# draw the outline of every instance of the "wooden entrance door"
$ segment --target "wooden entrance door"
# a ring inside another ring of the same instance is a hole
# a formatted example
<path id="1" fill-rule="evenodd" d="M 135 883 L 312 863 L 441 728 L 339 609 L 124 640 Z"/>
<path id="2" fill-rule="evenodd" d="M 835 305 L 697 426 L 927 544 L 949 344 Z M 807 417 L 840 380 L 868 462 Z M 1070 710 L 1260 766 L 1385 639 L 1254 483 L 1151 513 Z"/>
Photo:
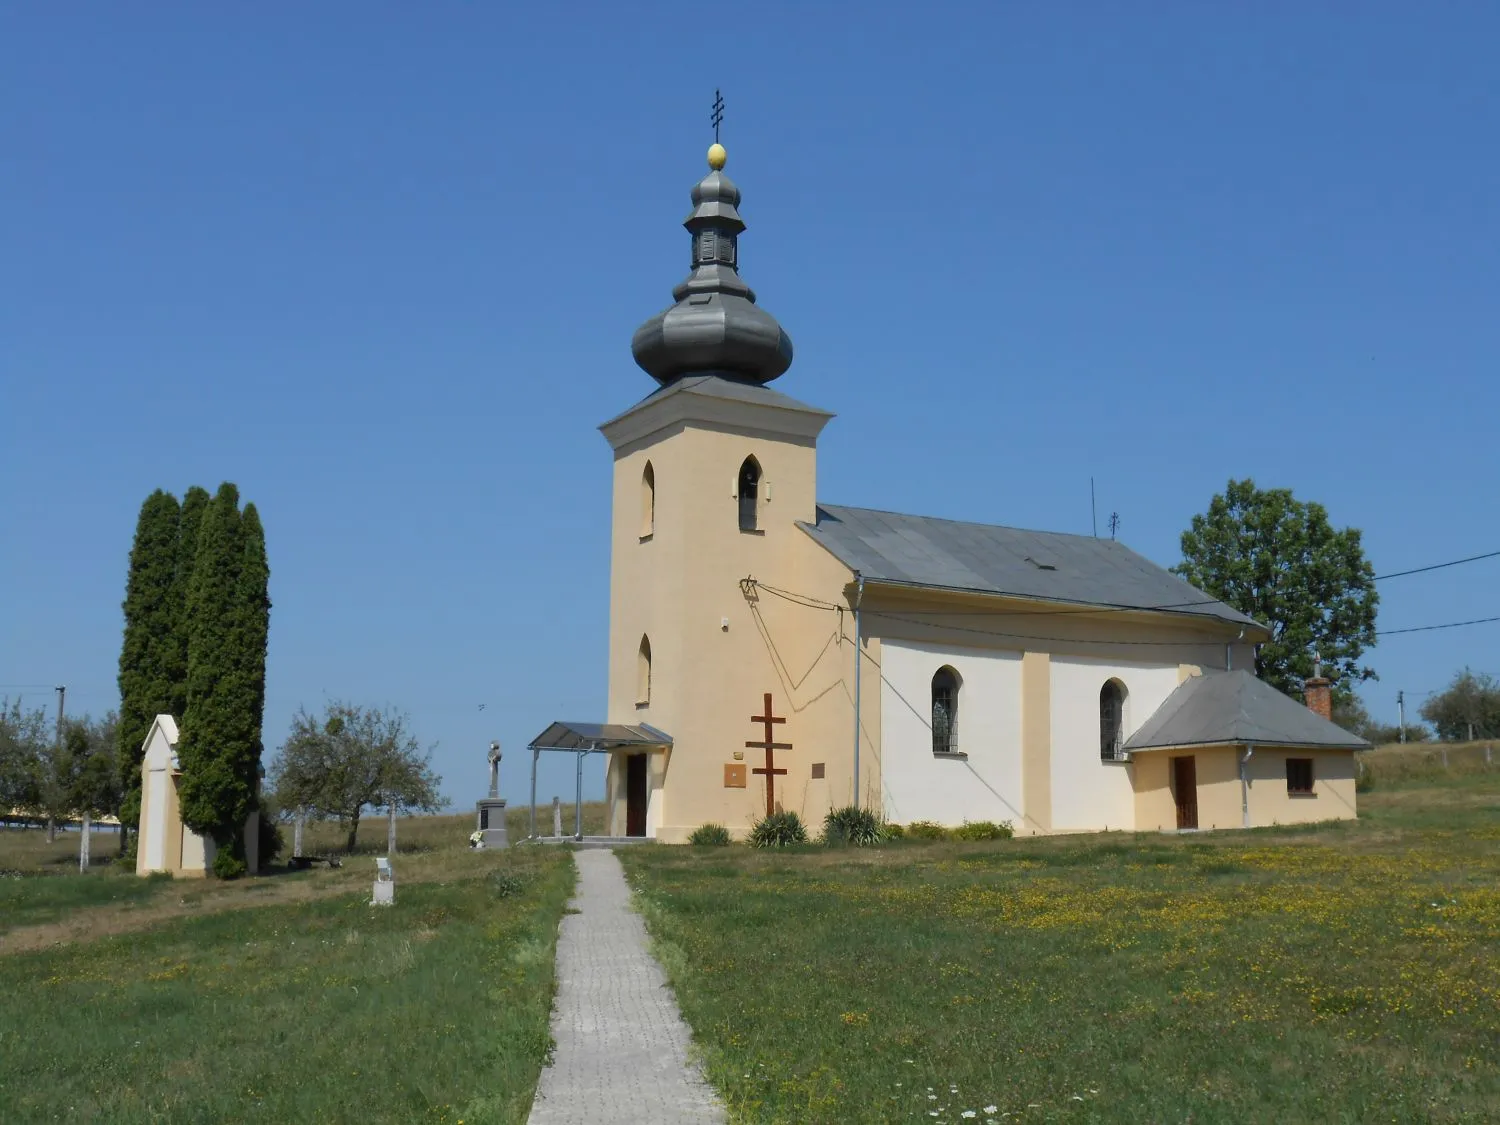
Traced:
<path id="1" fill-rule="evenodd" d="M 1172 785 L 1176 808 L 1177 829 L 1196 829 L 1198 825 L 1195 760 L 1194 756 L 1172 757 Z"/>
<path id="2" fill-rule="evenodd" d="M 648 754 L 633 754 L 626 758 L 626 836 L 644 837 L 646 833 L 646 816 L 648 789 Z"/>

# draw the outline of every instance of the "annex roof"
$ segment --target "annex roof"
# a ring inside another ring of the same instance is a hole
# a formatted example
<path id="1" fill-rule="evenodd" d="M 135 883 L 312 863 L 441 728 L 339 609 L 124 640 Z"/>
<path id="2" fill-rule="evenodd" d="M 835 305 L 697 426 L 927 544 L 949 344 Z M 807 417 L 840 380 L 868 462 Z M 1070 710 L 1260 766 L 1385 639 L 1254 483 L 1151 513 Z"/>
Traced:
<path id="1" fill-rule="evenodd" d="M 864 580 L 900 586 L 979 592 L 1106 608 L 1148 610 L 1207 618 L 1266 632 L 1255 620 L 1209 596 L 1115 540 L 893 513 L 876 510 L 819 504 L 816 523 L 801 523 L 804 530 Z"/>
<path id="2" fill-rule="evenodd" d="M 1245 670 L 1210 672 L 1187 679 L 1171 694 L 1139 730 L 1126 741 L 1125 749 L 1132 752 L 1173 747 L 1239 744 L 1337 749 L 1367 749 L 1372 744 L 1327 720 Z"/>
<path id="3" fill-rule="evenodd" d="M 668 734 L 646 724 L 633 725 L 558 721 L 553 723 L 527 745 L 530 750 L 582 751 L 633 748 L 644 750 L 662 750 L 672 747 L 672 739 Z"/>

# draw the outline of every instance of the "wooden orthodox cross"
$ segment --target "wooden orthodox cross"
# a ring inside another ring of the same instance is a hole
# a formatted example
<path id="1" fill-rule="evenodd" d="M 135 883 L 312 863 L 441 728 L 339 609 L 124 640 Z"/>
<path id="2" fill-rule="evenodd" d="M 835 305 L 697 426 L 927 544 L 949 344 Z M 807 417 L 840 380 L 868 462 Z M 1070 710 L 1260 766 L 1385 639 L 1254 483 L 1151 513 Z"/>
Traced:
<path id="1" fill-rule="evenodd" d="M 774 764 L 774 750 L 792 750 L 791 742 L 774 742 L 773 725 L 787 722 L 785 717 L 774 717 L 771 693 L 764 693 L 764 714 L 750 717 L 751 722 L 764 724 L 765 736 L 762 741 L 747 741 L 745 745 L 749 748 L 764 749 L 766 756 L 765 768 L 754 767 L 751 774 L 766 776 L 766 815 L 771 817 L 775 813 L 774 776 L 786 775 L 788 771 L 784 768 L 776 768 Z"/>

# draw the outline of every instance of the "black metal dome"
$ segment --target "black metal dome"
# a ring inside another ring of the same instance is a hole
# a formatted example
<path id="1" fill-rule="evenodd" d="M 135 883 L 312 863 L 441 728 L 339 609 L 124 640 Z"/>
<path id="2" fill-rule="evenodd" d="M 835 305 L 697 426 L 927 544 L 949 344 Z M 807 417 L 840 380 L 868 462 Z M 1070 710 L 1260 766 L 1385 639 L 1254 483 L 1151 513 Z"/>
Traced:
<path id="1" fill-rule="evenodd" d="M 763 385 L 787 371 L 793 359 L 793 343 L 773 316 L 755 304 L 755 294 L 737 272 L 737 237 L 746 228 L 736 209 L 741 197 L 735 184 L 722 172 L 723 150 L 716 145 L 710 152 L 711 172 L 692 189 L 694 209 L 684 223 L 692 238 L 692 273 L 672 290 L 676 303 L 640 326 L 633 336 L 632 353 L 638 365 L 663 385 L 687 374 L 720 373 Z"/>

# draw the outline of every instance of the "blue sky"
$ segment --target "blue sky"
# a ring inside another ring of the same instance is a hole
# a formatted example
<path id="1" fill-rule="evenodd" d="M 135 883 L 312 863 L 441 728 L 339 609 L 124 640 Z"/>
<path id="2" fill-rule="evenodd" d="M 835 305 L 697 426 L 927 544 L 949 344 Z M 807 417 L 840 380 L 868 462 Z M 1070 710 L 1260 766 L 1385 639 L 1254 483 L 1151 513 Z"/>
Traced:
<path id="1" fill-rule="evenodd" d="M 743 274 L 796 341 L 797 360 L 777 388 L 838 413 L 820 443 L 820 496 L 835 502 L 1065 531 L 1089 530 L 1089 477 L 1097 478 L 1100 519 L 1119 511 L 1122 540 L 1166 566 L 1178 561 L 1178 534 L 1232 475 L 1291 489 L 1363 531 L 1379 572 L 1500 549 L 1496 524 L 1500 96 L 1493 78 L 1500 9 L 1486 4 L 507 5 L 311 5 L 9 5 L 0 16 L 0 438 L 0 693 L 50 705 L 49 684 L 67 683 L 70 711 L 113 707 L 126 558 L 140 501 L 152 490 L 233 480 L 263 513 L 274 577 L 266 743 L 279 745 L 295 707 L 336 697 L 406 708 L 460 806 L 482 792 L 488 739 L 504 741 L 506 795 L 525 797 L 524 742 L 554 717 L 601 717 L 605 699 L 610 451 L 595 427 L 652 389 L 629 355 L 630 336 L 686 271 L 688 190 L 702 172 L 713 88 L 724 89 L 729 170 L 744 192 Z M 1394 718 L 1395 692 L 1437 689 L 1462 665 L 1500 672 L 1500 624 L 1389 638 L 1369 655 L 1382 678 L 1363 693 L 1377 714 Z M 1382 584 L 1382 628 L 1500 615 L 1500 559 Z M 567 792 L 572 772 L 559 762 L 541 792 Z"/>

